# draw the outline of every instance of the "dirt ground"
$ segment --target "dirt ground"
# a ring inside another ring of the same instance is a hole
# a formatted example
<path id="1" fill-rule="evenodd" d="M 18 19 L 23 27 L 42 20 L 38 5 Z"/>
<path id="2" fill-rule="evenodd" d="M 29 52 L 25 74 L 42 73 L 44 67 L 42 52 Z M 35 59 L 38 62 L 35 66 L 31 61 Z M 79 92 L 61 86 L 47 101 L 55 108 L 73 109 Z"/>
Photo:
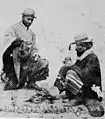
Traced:
<path id="1" fill-rule="evenodd" d="M 74 107 L 69 107 L 69 103 L 67 99 L 63 100 L 61 98 L 58 100 L 56 100 L 52 103 L 47 100 L 42 101 L 40 97 L 35 97 L 36 93 L 36 91 L 24 89 L 13 91 L 3 91 L 3 85 L 4 84 L 0 83 L 0 104 L 0 117 L 4 117 L 25 118 L 31 118 L 48 119 L 82 119 L 94 119 L 94 118 L 90 116 L 86 107 L 82 105 L 81 105 Z M 54 95 L 54 92 L 57 90 L 54 87 L 48 90 Z M 25 100 L 29 100 L 31 96 L 32 98 L 33 96 L 33 100 L 31 100 L 31 102 Z M 105 115 L 102 117 L 96 119 L 105 119 Z M 105 106 L 105 99 L 103 102 L 104 108 Z M 105 92 L 104 93 L 105 95 Z"/>

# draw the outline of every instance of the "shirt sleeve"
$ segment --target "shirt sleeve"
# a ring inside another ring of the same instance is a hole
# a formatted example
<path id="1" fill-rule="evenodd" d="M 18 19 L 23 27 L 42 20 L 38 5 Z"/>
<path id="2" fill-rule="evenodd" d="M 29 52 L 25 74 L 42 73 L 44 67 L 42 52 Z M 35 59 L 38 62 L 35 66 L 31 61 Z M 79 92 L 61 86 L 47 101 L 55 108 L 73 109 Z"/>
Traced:
<path id="1" fill-rule="evenodd" d="M 36 46 L 36 36 L 33 32 L 33 40 L 32 38 L 33 42 L 33 48 L 36 50 L 38 50 Z"/>
<path id="2" fill-rule="evenodd" d="M 33 44 L 32 45 L 32 55 L 38 54 L 38 48 L 36 46 L 36 37 L 35 33 L 32 33 L 33 36 L 32 37 Z"/>

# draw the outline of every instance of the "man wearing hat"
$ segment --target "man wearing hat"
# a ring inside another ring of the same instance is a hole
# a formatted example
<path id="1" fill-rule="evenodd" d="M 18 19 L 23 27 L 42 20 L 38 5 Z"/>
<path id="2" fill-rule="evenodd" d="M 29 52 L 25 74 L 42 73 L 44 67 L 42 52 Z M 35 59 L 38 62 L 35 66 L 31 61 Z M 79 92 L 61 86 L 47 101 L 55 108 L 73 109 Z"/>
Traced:
<path id="1" fill-rule="evenodd" d="M 76 48 L 75 48 L 77 55 L 77 59 L 75 63 L 76 64 L 70 65 L 66 72 L 66 75 L 63 79 L 65 79 L 66 80 L 61 81 L 63 85 L 62 86 L 62 90 L 60 91 L 66 91 L 66 94 L 71 101 L 71 105 L 77 105 L 82 103 L 86 105 L 89 111 L 92 116 L 102 116 L 104 113 L 104 109 L 101 104 L 100 101 L 102 101 L 103 96 L 102 93 L 101 79 L 101 75 L 100 64 L 98 58 L 95 53 L 94 53 L 92 49 L 93 45 L 93 39 L 89 38 L 84 32 L 84 34 L 80 34 L 76 36 L 75 37 L 75 42 L 72 42 L 69 46 L 69 50 L 71 49 L 71 45 L 74 44 L 76 45 Z M 58 84 L 58 88 L 60 84 L 60 83 L 55 83 Z M 62 75 L 61 73 L 60 75 Z M 61 80 L 62 78 L 61 76 Z M 60 80 L 60 78 L 58 79 Z"/>
<path id="2" fill-rule="evenodd" d="M 4 36 L 4 44 L 6 47 L 3 56 L 3 71 L 5 75 L 7 80 L 5 82 L 4 90 L 10 90 L 14 89 L 21 88 L 25 85 L 25 81 L 27 84 L 27 88 L 29 88 L 36 89 L 36 88 L 40 89 L 41 91 L 41 88 L 38 88 L 39 87 L 35 84 L 36 80 L 34 79 L 41 80 L 46 79 L 46 78 L 48 75 L 48 61 L 44 59 L 44 61 L 38 54 L 38 50 L 36 47 L 36 38 L 34 32 L 28 28 L 32 25 L 32 24 L 35 18 L 36 20 L 35 12 L 34 10 L 30 8 L 26 8 L 21 14 L 22 16 L 22 20 L 19 22 L 10 27 L 6 32 Z M 39 76 L 40 74 L 40 78 Z M 41 78 L 42 77 L 44 78 Z"/>

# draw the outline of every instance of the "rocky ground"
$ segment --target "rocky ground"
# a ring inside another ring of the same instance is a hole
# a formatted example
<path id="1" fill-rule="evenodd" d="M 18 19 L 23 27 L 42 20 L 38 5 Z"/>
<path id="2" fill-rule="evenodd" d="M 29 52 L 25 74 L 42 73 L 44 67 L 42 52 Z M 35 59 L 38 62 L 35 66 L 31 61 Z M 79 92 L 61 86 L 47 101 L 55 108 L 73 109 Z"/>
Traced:
<path id="1" fill-rule="evenodd" d="M 33 118 L 50 119 L 70 119 L 68 118 L 75 119 L 92 119 L 94 118 L 90 116 L 86 107 L 82 105 L 74 107 L 70 107 L 69 101 L 66 99 L 62 99 L 63 95 L 58 96 L 56 97 L 60 97 L 60 98 L 53 101 L 49 98 L 47 96 L 47 100 L 46 98 L 41 98 L 45 95 L 44 94 L 43 92 L 39 92 L 31 90 L 24 89 L 13 91 L 3 91 L 3 85 L 1 82 L 0 87 L 0 107 L 0 117 L 18 117 Z M 53 87 L 48 90 L 54 95 L 54 92 L 57 90 Z M 105 116 L 101 117 L 98 119 L 104 119 L 105 117 Z M 105 101 L 103 101 L 103 104 L 105 108 Z"/>

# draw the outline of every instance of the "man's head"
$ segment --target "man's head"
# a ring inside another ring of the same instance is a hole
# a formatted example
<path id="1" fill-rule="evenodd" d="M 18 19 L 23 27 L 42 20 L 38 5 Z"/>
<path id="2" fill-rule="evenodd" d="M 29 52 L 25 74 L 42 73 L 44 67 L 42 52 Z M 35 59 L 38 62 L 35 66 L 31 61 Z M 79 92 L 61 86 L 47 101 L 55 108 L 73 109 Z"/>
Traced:
<path id="1" fill-rule="evenodd" d="M 89 37 L 85 34 L 81 34 L 76 36 L 75 37 L 75 42 L 74 42 L 70 44 L 76 44 L 76 48 L 75 49 L 77 52 L 77 56 L 81 56 L 82 54 L 93 46 L 93 41 L 92 43 L 93 39 L 87 38 Z"/>
<path id="2" fill-rule="evenodd" d="M 33 9 L 29 8 L 28 8 L 24 10 L 22 14 L 22 23 L 28 28 L 33 22 L 34 18 L 36 18 L 35 13 L 35 11 Z"/>

